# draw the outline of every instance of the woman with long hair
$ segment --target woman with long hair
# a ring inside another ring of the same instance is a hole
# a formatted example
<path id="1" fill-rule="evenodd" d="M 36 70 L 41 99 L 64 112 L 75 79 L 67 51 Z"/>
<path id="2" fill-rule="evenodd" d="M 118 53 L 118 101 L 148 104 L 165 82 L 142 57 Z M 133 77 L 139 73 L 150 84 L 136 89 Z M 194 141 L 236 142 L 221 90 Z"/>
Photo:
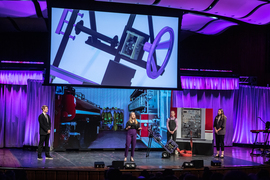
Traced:
<path id="1" fill-rule="evenodd" d="M 135 145 L 136 147 L 137 130 L 141 130 L 142 129 L 139 124 L 136 118 L 135 112 L 130 112 L 129 119 L 130 120 L 126 123 L 126 127 L 125 130 L 127 131 L 126 136 L 125 156 L 124 161 L 128 160 L 127 159 L 128 151 L 131 143 L 131 154 L 130 161 L 134 161 L 133 156 L 134 158 Z"/>
<path id="2" fill-rule="evenodd" d="M 226 132 L 226 124 L 227 118 L 224 114 L 224 113 L 223 109 L 219 109 L 218 112 L 217 116 L 215 117 L 214 124 L 215 136 L 216 142 L 216 146 L 217 152 L 215 156 L 215 157 L 219 157 L 219 153 L 220 147 L 221 145 L 221 153 L 220 157 L 223 158 L 224 158 L 224 139 Z"/>

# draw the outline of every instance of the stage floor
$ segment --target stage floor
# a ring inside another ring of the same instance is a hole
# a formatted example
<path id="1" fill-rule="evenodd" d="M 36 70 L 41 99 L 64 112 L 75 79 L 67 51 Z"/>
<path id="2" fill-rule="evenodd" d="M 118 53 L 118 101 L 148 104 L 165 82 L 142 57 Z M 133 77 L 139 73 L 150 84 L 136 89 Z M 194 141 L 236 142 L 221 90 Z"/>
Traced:
<path id="1" fill-rule="evenodd" d="M 51 160 L 46 160 L 43 153 L 43 160 L 37 160 L 37 151 L 32 151 L 20 149 L 0 149 L 0 166 L 5 167 L 9 167 L 38 168 L 57 168 L 55 169 L 63 168 L 67 169 L 71 168 L 75 168 L 80 169 L 93 168 L 94 162 L 101 161 L 105 162 L 105 166 L 108 166 L 112 164 L 112 161 L 122 161 L 124 158 L 124 151 L 77 151 L 55 152 L 51 152 L 51 156 L 55 159 Z M 136 151 L 134 159 L 138 169 L 162 169 L 166 168 L 177 169 L 181 168 L 183 162 L 189 162 L 192 160 L 204 160 L 204 166 L 210 166 L 211 160 L 217 160 L 221 161 L 223 167 L 251 166 L 260 166 L 270 158 L 263 156 L 250 156 L 251 148 L 235 147 L 225 147 L 225 159 L 215 158 L 212 156 L 195 155 L 192 157 L 184 157 L 173 155 L 167 159 L 162 159 L 161 156 L 162 151 L 151 151 L 150 156 L 146 158 L 146 151 Z"/>

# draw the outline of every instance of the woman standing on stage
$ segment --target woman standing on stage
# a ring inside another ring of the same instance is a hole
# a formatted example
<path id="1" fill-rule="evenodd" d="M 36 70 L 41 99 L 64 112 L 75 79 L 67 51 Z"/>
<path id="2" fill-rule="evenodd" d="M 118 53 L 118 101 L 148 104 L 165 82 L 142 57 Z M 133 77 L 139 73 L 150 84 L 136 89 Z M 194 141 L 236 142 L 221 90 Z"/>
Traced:
<path id="1" fill-rule="evenodd" d="M 176 141 L 177 131 L 178 125 L 178 121 L 175 116 L 175 112 L 173 111 L 171 111 L 170 114 L 170 118 L 168 118 L 166 123 L 167 131 L 167 143 L 171 138 L 175 143 Z M 175 154 L 178 154 L 178 152 L 179 151 L 175 150 Z"/>
<path id="2" fill-rule="evenodd" d="M 220 157 L 223 158 L 224 158 L 224 138 L 226 131 L 226 124 L 227 118 L 224 114 L 224 113 L 223 109 L 219 109 L 218 112 L 217 116 L 215 117 L 214 124 L 215 133 L 216 145 L 217 152 L 215 156 L 215 157 L 219 157 L 219 156 L 220 144 L 221 146 L 221 152 L 222 150 Z"/>
<path id="3" fill-rule="evenodd" d="M 178 125 L 178 121 L 175 116 L 175 112 L 173 111 L 171 111 L 170 114 L 170 118 L 167 119 L 167 124 L 166 122 L 167 130 L 167 142 L 171 139 L 176 142 L 176 138 Z"/>
<path id="4" fill-rule="evenodd" d="M 141 130 L 142 129 L 139 124 L 136 118 L 136 116 L 134 112 L 131 112 L 129 116 L 129 120 L 126 124 L 126 126 L 125 130 L 127 130 L 126 138 L 125 155 L 124 161 L 128 160 L 127 159 L 128 151 L 131 143 L 131 154 L 130 161 L 134 161 L 133 156 L 134 158 L 135 145 L 136 147 L 137 130 Z"/>

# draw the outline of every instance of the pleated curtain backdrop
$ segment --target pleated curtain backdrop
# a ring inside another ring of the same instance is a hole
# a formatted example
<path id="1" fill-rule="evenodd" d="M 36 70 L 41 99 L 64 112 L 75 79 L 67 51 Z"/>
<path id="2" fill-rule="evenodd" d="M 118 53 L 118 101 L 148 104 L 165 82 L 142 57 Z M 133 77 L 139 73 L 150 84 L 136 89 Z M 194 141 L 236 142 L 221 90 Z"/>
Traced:
<path id="1" fill-rule="evenodd" d="M 233 121 L 234 101 L 234 91 L 232 90 L 217 91 L 215 90 L 185 90 L 181 91 L 173 91 L 173 107 L 184 108 L 213 108 L 213 117 L 217 116 L 218 109 L 221 108 L 224 110 L 224 114 L 227 116 L 226 133 L 224 142 L 226 146 L 232 146 L 232 139 L 234 131 Z M 214 118 L 213 121 L 214 123 Z"/>
<path id="2" fill-rule="evenodd" d="M 4 106 L 5 102 L 4 87 L 4 85 L 1 85 L 0 88 L 0 148 L 3 148 L 4 146 L 4 136 L 5 120 L 5 104 Z"/>
<path id="3" fill-rule="evenodd" d="M 42 113 L 41 109 L 42 105 L 47 105 L 49 110 L 48 114 L 51 118 L 51 126 L 52 124 L 51 131 L 50 140 L 49 142 L 52 148 L 54 137 L 54 122 L 55 100 L 55 87 L 53 86 L 42 86 L 43 82 L 42 81 L 32 80 L 28 80 L 27 85 L 27 106 L 26 121 L 24 139 L 24 145 L 37 146 L 39 141 L 39 127 L 38 116 Z"/>
<path id="4" fill-rule="evenodd" d="M 225 137 L 225 145 L 230 146 L 235 143 L 253 144 L 255 137 L 249 130 L 265 129 L 265 124 L 257 117 L 261 117 L 265 121 L 270 121 L 270 88 L 253 86 L 240 86 L 238 90 L 214 91 L 216 90 L 193 90 L 173 91 L 173 107 L 198 108 L 213 108 L 214 116 L 216 115 L 219 108 L 223 108 L 227 119 L 227 129 Z M 37 146 L 39 139 L 39 129 L 38 116 L 42 113 L 41 106 L 45 104 L 49 106 L 49 112 L 52 122 L 52 132 L 54 128 L 55 91 L 54 86 L 42 86 L 42 81 L 28 80 L 28 85 L 0 85 L 0 148 L 5 147 L 21 147 L 24 145 Z M 88 100 L 92 101 L 103 107 L 116 107 L 125 109 L 125 121 L 127 121 L 128 115 L 128 111 L 127 107 L 130 94 L 135 90 L 131 89 L 113 89 L 91 88 L 81 88 L 76 88 L 76 92 L 82 92 Z M 258 139 L 261 143 L 264 141 L 265 135 L 261 133 Z M 50 137 L 51 148 L 54 137 L 52 133 Z"/>
<path id="5" fill-rule="evenodd" d="M 244 86 L 240 86 L 240 87 L 237 93 L 235 93 L 235 110 L 234 108 L 235 113 L 234 115 L 235 129 L 232 141 L 235 143 L 252 144 L 255 139 L 255 134 L 251 134 L 250 130 L 265 130 L 265 125 L 259 118 L 259 117 L 266 122 L 266 121 L 270 121 L 270 87 Z M 266 134 L 260 133 L 258 136 L 258 142 L 264 142 L 265 138 L 266 138 Z"/>
<path id="6" fill-rule="evenodd" d="M 0 147 L 21 147 L 23 146 L 25 130 L 26 115 L 27 105 L 27 86 L 25 85 L 0 85 L 1 92 L 0 97 Z"/>

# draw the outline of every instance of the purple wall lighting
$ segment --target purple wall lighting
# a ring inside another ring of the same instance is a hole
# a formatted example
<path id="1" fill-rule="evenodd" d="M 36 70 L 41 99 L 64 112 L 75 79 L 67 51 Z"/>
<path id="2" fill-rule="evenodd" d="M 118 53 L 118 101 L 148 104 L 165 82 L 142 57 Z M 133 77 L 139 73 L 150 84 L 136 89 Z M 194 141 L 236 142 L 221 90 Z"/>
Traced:
<path id="1" fill-rule="evenodd" d="M 198 89 L 217 90 L 230 90 L 239 89 L 239 78 L 220 77 L 207 77 L 189 76 L 181 76 L 181 84 L 183 89 Z"/>
<path id="2" fill-rule="evenodd" d="M 204 13 L 222 16 L 236 19 L 247 23 L 261 25 L 266 24 L 270 22 L 270 5 L 268 2 L 261 0 L 262 1 L 256 0 L 219 0 L 214 6 L 210 7 L 214 0 L 192 0 L 194 1 L 186 0 L 162 0 L 155 4 L 157 6 L 173 8 L 188 10 L 197 11 Z M 129 3 L 138 4 L 153 5 L 153 0 L 97 0 L 100 1 L 112 2 Z M 204 34 L 208 34 L 205 31 Z"/>
<path id="3" fill-rule="evenodd" d="M 184 9 L 191 10 L 202 11 L 209 7 L 213 1 L 214 0 L 191 0 L 193 1 L 189 0 L 162 0 L 156 5 L 164 7 L 168 7 Z"/>
<path id="4" fill-rule="evenodd" d="M 33 2 L 31 1 L 0 1 L 0 17 L 33 17 L 37 17 L 35 7 Z"/>
<path id="5" fill-rule="evenodd" d="M 112 0 L 114 1 L 110 0 L 95 0 L 98 1 L 108 2 L 123 3 L 138 4 L 148 5 L 152 5 L 155 1 L 156 0 Z"/>
<path id="6" fill-rule="evenodd" d="M 270 3 L 266 4 L 258 8 L 255 12 L 248 16 L 244 18 L 240 19 L 239 20 L 249 23 L 253 24 L 262 25 L 266 24 L 270 22 L 270 4 L 268 4 Z"/>
<path id="7" fill-rule="evenodd" d="M 235 18 L 240 18 L 245 16 L 258 6 L 265 3 L 266 2 L 255 0 L 232 0 L 219 0 L 217 4 L 211 9 L 208 11 L 205 12 L 209 13 L 223 16 Z"/>
<path id="8" fill-rule="evenodd" d="M 0 84 L 5 84 L 22 85 L 27 85 L 27 81 L 28 79 L 37 80 L 43 80 L 43 72 L 41 71 L 13 71 L 1 70 L 0 73 Z"/>
<path id="9" fill-rule="evenodd" d="M 213 72 L 231 72 L 231 73 L 234 71 L 230 70 L 220 70 L 206 69 L 200 69 L 200 71 Z"/>
<path id="10" fill-rule="evenodd" d="M 8 63 L 19 64 L 44 64 L 44 62 L 40 62 L 26 61 L 8 61 L 2 60 L 1 63 L 6 63 L 10 64 Z"/>
<path id="11" fill-rule="evenodd" d="M 186 30 L 193 31 L 197 31 L 203 27 L 204 26 L 211 21 L 215 20 L 216 19 L 218 18 L 212 17 L 203 16 L 189 13 L 186 14 L 184 14 L 182 20 L 182 24 L 181 29 Z"/>
<path id="12" fill-rule="evenodd" d="M 42 12 L 43 17 L 46 18 L 48 17 L 47 8 L 47 2 L 45 1 L 38 1 L 39 4 Z"/>
<path id="13" fill-rule="evenodd" d="M 211 35 L 217 34 L 232 26 L 239 25 L 236 23 L 224 20 L 218 19 L 215 17 L 210 17 L 200 15 L 192 14 L 189 13 L 184 15 L 183 14 L 181 30 L 187 30 L 202 34 Z"/>
<path id="14" fill-rule="evenodd" d="M 210 35 L 212 35 L 220 33 L 228 28 L 232 26 L 239 25 L 236 23 L 224 20 L 219 19 L 219 20 L 214 21 L 207 25 L 206 27 L 199 31 L 196 32 L 198 33 Z"/>

